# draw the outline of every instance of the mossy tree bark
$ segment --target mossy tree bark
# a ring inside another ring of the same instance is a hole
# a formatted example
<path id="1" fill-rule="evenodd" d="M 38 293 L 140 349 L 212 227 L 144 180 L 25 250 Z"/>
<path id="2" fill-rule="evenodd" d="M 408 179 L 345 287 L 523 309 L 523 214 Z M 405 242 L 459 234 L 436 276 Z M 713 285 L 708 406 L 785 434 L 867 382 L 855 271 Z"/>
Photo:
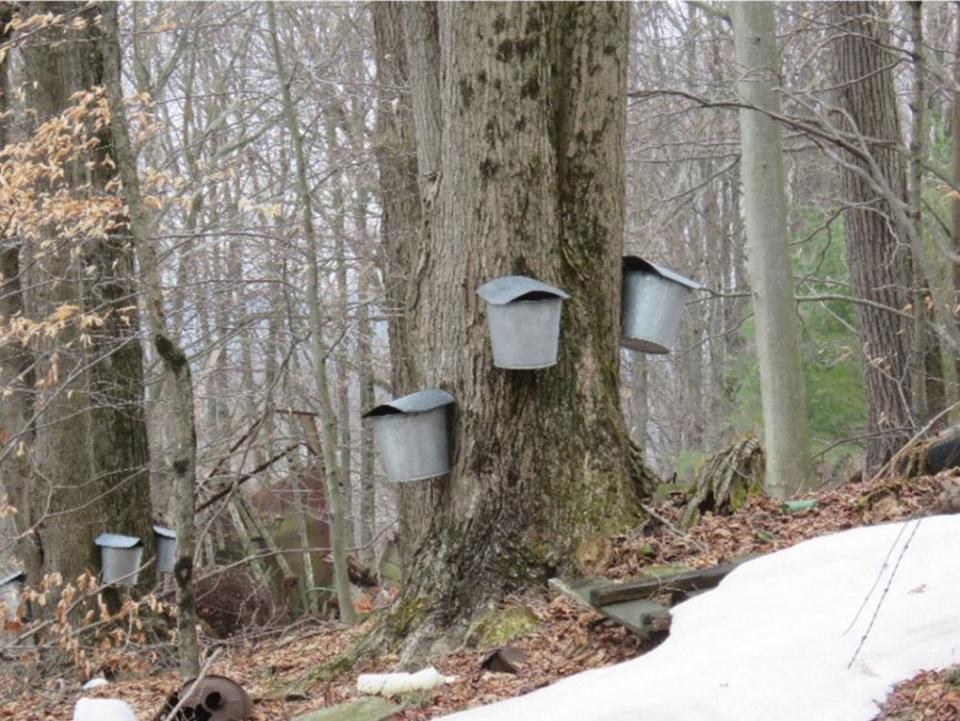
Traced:
<path id="1" fill-rule="evenodd" d="M 620 3 L 547 4 L 543 3 L 415 3 L 403 7 L 416 132 L 423 230 L 408 267 L 402 335 L 405 354 L 395 358 L 398 393 L 435 385 L 450 390 L 457 398 L 453 422 L 453 466 L 449 477 L 401 487 L 406 569 L 405 617 L 394 630 L 409 634 L 412 619 L 430 619 L 415 636 L 429 637 L 434 627 L 456 626 L 483 602 L 568 567 L 580 542 L 598 533 L 627 527 L 637 519 L 637 501 L 653 479 L 630 440 L 621 413 L 618 388 L 620 286 L 625 194 L 624 149 L 628 6 Z M 487 280 L 513 273 L 529 275 L 567 290 L 573 297 L 564 304 L 558 364 L 539 371 L 510 371 L 493 368 L 483 303 L 474 291 Z"/>

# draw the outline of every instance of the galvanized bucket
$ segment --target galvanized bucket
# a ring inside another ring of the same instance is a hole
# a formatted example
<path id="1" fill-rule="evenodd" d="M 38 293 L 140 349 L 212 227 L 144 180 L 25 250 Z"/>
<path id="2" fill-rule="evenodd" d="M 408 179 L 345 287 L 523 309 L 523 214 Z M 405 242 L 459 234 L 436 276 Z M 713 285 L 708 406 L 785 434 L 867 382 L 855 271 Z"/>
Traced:
<path id="1" fill-rule="evenodd" d="M 477 294 L 487 302 L 487 318 L 495 367 L 521 370 L 546 368 L 555 364 L 557 360 L 562 301 L 570 297 L 564 291 L 525 276 L 507 276 L 490 281 L 477 289 Z"/>
<path id="2" fill-rule="evenodd" d="M 380 452 L 381 462 L 389 480 L 395 482 L 422 480 L 444 475 L 449 472 L 449 449 L 447 407 L 456 400 L 451 394 L 439 389 L 426 389 L 377 406 L 363 415 L 373 419 L 374 433 Z"/>
<path id="3" fill-rule="evenodd" d="M 698 283 L 681 275 L 670 269 L 635 256 L 626 256 L 623 260 L 622 308 L 621 317 L 621 345 L 631 349 L 654 354 L 668 353 L 676 337 L 685 304 L 691 292 L 701 287 Z"/>
<path id="4" fill-rule="evenodd" d="M 0 619 L 9 621 L 13 618 L 20 604 L 20 597 L 26 581 L 26 573 L 19 571 L 10 574 L 0 579 L 0 602 L 6 609 L 6 619 Z"/>
<path id="5" fill-rule="evenodd" d="M 107 533 L 102 533 L 95 540 L 96 545 L 100 547 L 102 568 L 101 579 L 104 584 L 131 586 L 136 585 L 143 552 L 143 545 L 139 538 Z"/>
<path id="6" fill-rule="evenodd" d="M 158 526 L 153 526 L 155 540 L 157 573 L 172 573 L 174 569 L 175 561 L 176 533 L 170 529 Z"/>

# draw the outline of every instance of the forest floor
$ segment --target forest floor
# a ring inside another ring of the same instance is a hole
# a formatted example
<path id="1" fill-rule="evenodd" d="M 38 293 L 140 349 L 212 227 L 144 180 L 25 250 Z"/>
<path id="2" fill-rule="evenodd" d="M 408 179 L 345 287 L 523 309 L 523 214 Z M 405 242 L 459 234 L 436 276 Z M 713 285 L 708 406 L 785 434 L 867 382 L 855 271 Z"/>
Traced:
<path id="1" fill-rule="evenodd" d="M 775 501 L 757 496 L 732 515 L 707 514 L 684 536 L 656 521 L 634 533 L 601 540 L 580 561 L 589 573 L 616 579 L 637 577 L 652 566 L 708 567 L 750 554 L 769 553 L 814 537 L 862 525 L 869 525 L 938 513 L 943 476 L 853 484 L 804 496 L 818 501 L 814 509 L 788 513 Z M 510 606 L 526 606 L 539 620 L 538 628 L 508 642 L 527 656 L 514 674 L 485 671 L 480 667 L 491 648 L 463 649 L 433 660 L 433 665 L 444 675 L 457 677 L 456 682 L 404 699 L 406 706 L 396 718 L 417 721 L 524 694 L 572 674 L 634 658 L 656 645 L 565 598 L 544 590 L 508 600 Z M 349 649 L 372 621 L 347 631 L 334 624 L 302 623 L 283 632 L 219 643 L 222 650 L 210 672 L 229 676 L 243 685 L 254 699 L 253 721 L 287 721 L 307 712 L 355 698 L 358 673 L 395 671 L 397 658 L 388 656 L 363 661 L 346 670 L 321 675 L 320 668 Z M 111 656 L 107 661 L 118 670 L 112 684 L 83 693 L 87 696 L 121 698 L 133 705 L 141 721 L 151 720 L 177 684 L 175 672 L 157 670 L 168 665 L 166 651 L 141 649 Z M 877 721 L 960 721 L 960 671 L 924 671 L 896 687 L 888 699 Z M 13 668 L 0 669 L 0 718 L 21 721 L 69 721 L 79 690 L 76 680 L 48 679 L 38 684 L 10 675 Z M 682 493 L 670 494 L 655 510 L 663 517 L 675 522 L 684 507 Z"/>

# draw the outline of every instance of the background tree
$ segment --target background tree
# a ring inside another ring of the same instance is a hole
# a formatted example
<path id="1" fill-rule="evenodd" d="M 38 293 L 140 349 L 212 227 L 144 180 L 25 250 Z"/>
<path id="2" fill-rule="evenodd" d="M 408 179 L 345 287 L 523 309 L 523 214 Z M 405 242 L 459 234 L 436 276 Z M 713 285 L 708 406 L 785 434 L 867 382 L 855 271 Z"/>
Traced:
<path id="1" fill-rule="evenodd" d="M 843 30 L 834 41 L 835 72 L 842 128 L 856 133 L 864 154 L 848 157 L 841 173 L 844 200 L 847 258 L 853 287 L 860 298 L 903 312 L 910 304 L 911 261 L 909 240 L 896 220 L 897 205 L 906 203 L 906 171 L 895 144 L 901 139 L 895 92 L 880 7 L 874 2 L 835 3 L 832 8 L 834 22 Z M 915 424 L 910 409 L 913 391 L 910 371 L 911 327 L 901 316 L 870 304 L 857 305 L 861 351 L 864 359 L 867 421 L 866 473 L 874 472 L 907 441 Z M 871 175 L 883 183 L 888 192 L 879 194 L 870 180 Z"/>
<path id="2" fill-rule="evenodd" d="M 765 485 L 773 495 L 786 497 L 811 484 L 814 475 L 810 454 L 806 396 L 801 365 L 798 322 L 787 235 L 784 175 L 780 129 L 776 121 L 759 110 L 743 108 L 740 113 L 742 178 L 744 186 L 745 224 L 753 305 L 756 318 L 756 337 L 763 409 L 766 477 Z M 738 67 L 738 92 L 744 101 L 763 110 L 778 114 L 780 110 L 776 89 L 779 68 L 773 8 L 768 2 L 736 3 L 730 6 Z"/>

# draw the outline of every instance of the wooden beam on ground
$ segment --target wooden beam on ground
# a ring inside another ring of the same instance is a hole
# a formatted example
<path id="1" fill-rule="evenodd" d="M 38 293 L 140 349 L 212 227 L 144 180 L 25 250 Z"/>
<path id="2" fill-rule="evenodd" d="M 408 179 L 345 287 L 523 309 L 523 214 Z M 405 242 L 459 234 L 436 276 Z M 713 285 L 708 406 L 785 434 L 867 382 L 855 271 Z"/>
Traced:
<path id="1" fill-rule="evenodd" d="M 632 600 L 598 607 L 590 601 L 591 591 L 611 585 L 605 578 L 587 578 L 568 581 L 553 577 L 548 583 L 555 589 L 586 607 L 628 628 L 644 638 L 648 637 L 653 633 L 669 630 L 671 619 L 669 610 L 651 600 Z"/>
<path id="2" fill-rule="evenodd" d="M 711 589 L 717 586 L 721 580 L 739 565 L 753 557 L 747 557 L 712 568 L 681 572 L 676 574 L 619 583 L 609 583 L 595 587 L 590 591 L 589 602 L 591 606 L 604 607 L 613 604 L 642 599 L 661 594 L 677 592 L 697 592 Z"/>

